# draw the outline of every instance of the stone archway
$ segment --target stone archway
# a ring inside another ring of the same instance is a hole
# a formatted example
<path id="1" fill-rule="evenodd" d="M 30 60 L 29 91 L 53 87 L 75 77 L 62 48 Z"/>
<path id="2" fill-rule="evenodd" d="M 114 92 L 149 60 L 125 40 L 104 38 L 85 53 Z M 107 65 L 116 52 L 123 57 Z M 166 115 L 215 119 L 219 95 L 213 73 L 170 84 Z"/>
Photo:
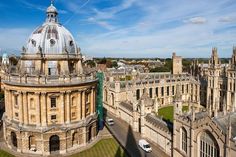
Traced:
<path id="1" fill-rule="evenodd" d="M 11 132 L 11 141 L 13 146 L 17 148 L 17 137 L 15 132 Z"/>
<path id="2" fill-rule="evenodd" d="M 35 136 L 31 135 L 30 137 L 29 135 L 29 150 L 34 151 L 36 151 L 36 143 Z"/>
<path id="3" fill-rule="evenodd" d="M 93 134 L 92 130 L 92 126 L 89 126 L 88 137 L 88 143 L 92 138 L 93 136 L 92 132 Z"/>
<path id="4" fill-rule="evenodd" d="M 79 136 L 77 132 L 74 132 L 72 136 L 72 146 L 79 144 Z"/>
<path id="5" fill-rule="evenodd" d="M 199 154 L 198 152 L 199 156 L 198 154 L 199 157 L 203 156 L 218 157 L 220 156 L 220 151 L 219 146 L 216 139 L 215 138 L 208 130 L 206 130 L 200 133 L 198 138 L 199 140 L 198 148 Z"/>
<path id="6" fill-rule="evenodd" d="M 51 153 L 57 151 L 61 150 L 60 149 L 60 139 L 58 135 L 52 135 L 50 138 L 49 143 L 50 147 L 50 151 Z"/>

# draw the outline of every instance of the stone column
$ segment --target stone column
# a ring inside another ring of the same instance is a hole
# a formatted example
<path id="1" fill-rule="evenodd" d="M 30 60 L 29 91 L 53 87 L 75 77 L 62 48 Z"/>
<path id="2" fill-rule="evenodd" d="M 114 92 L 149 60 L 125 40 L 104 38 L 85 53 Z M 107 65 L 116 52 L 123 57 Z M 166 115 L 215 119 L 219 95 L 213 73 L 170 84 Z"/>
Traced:
<path id="1" fill-rule="evenodd" d="M 164 84 L 163 87 L 164 92 L 163 95 L 164 93 L 163 98 L 163 105 L 166 105 L 166 90 L 167 88 Z"/>
<path id="2" fill-rule="evenodd" d="M 70 108 L 71 110 L 70 103 L 70 95 L 71 91 L 67 91 L 66 94 L 66 117 L 67 115 L 66 122 L 67 124 L 70 123 L 71 119 L 71 112 Z"/>
<path id="3" fill-rule="evenodd" d="M 18 94 L 19 100 L 18 98 L 19 104 L 18 103 L 19 107 L 19 120 L 21 126 L 24 122 L 24 115 L 23 108 L 23 104 L 22 100 L 23 102 L 22 92 L 19 92 Z"/>
<path id="4" fill-rule="evenodd" d="M 82 110 L 82 119 L 86 118 L 85 117 L 85 104 L 86 106 L 85 101 L 85 91 L 82 91 L 82 99 L 81 100 L 82 104 L 81 102 Z"/>
<path id="5" fill-rule="evenodd" d="M 77 111 L 78 117 L 77 115 L 77 120 L 80 120 L 82 115 L 81 112 L 82 111 L 81 106 L 81 91 L 78 91 L 78 98 L 77 107 Z"/>
<path id="6" fill-rule="evenodd" d="M 8 105 L 10 119 L 12 120 L 13 118 L 13 106 L 12 97 L 12 93 L 9 89 L 9 96 L 8 94 L 9 98 L 9 107 Z"/>
<path id="7" fill-rule="evenodd" d="M 41 116 L 40 111 L 41 111 L 40 106 L 40 93 L 39 92 L 35 92 L 35 96 L 36 108 L 36 125 L 38 126 L 42 125 L 41 124 L 40 116 L 41 118 L 40 114 Z"/>
<path id="8" fill-rule="evenodd" d="M 8 119 L 10 119 L 10 103 L 9 105 L 10 101 L 9 102 L 10 95 L 9 90 L 5 89 L 5 111 Z"/>
<path id="9" fill-rule="evenodd" d="M 43 127 L 47 126 L 47 104 L 46 93 L 44 92 L 45 93 L 41 93 L 41 98 L 42 96 L 41 103 L 41 116 L 42 126 L 45 126 Z"/>
<path id="10" fill-rule="evenodd" d="M 92 87 L 90 95 L 90 115 L 94 113 L 94 90 Z"/>
<path id="11" fill-rule="evenodd" d="M 93 97 L 93 102 L 94 108 L 94 112 L 96 112 L 96 104 L 97 106 L 96 101 L 96 88 L 94 88 Z"/>
<path id="12" fill-rule="evenodd" d="M 63 91 L 60 92 L 61 96 L 60 94 L 61 100 L 61 123 L 64 124 L 65 122 L 65 95 L 64 97 L 65 92 Z"/>
<path id="13" fill-rule="evenodd" d="M 24 123 L 27 125 L 29 123 L 28 116 L 28 105 L 27 92 L 23 92 L 23 101 L 24 115 Z"/>

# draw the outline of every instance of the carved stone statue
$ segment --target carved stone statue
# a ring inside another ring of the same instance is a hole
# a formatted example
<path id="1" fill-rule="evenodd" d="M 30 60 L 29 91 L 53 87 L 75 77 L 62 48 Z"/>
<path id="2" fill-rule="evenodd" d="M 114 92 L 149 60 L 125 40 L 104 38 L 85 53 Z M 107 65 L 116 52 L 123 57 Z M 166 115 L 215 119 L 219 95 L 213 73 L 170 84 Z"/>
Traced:
<path id="1" fill-rule="evenodd" d="M 22 50 L 22 52 L 26 52 L 26 49 L 23 45 Z"/>

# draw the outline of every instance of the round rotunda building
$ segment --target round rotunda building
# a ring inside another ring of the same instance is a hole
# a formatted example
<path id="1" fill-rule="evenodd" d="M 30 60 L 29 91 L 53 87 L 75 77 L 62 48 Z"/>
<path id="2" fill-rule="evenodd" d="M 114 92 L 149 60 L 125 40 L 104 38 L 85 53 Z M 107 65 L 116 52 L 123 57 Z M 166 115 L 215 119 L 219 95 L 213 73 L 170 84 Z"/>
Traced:
<path id="1" fill-rule="evenodd" d="M 45 23 L 34 31 L 29 38 L 25 47 L 23 47 L 20 59 L 16 67 L 11 66 L 4 71 L 3 86 L 5 94 L 5 112 L 3 117 L 4 139 L 9 147 L 19 152 L 44 155 L 48 155 L 54 153 L 64 154 L 68 151 L 84 146 L 96 138 L 97 132 L 96 96 L 97 80 L 94 73 L 87 73 L 83 72 L 82 63 L 82 56 L 71 33 L 58 22 L 58 10 L 51 4 L 47 10 L 47 17 Z"/>

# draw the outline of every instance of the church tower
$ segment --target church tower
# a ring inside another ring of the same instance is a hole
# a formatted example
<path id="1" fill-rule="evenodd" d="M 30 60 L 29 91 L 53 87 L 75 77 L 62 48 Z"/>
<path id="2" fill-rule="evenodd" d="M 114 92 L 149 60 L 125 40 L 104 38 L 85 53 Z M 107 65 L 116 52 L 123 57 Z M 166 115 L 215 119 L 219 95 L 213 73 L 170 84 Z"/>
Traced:
<path id="1" fill-rule="evenodd" d="M 181 115 L 182 113 L 182 101 L 183 103 L 182 98 L 181 92 L 180 85 L 177 85 L 176 90 L 176 94 L 174 98 L 174 117 L 177 113 L 177 115 Z"/>
<path id="2" fill-rule="evenodd" d="M 176 55 L 175 51 L 172 55 L 172 73 L 175 74 L 182 74 L 182 57 L 180 56 L 176 56 Z"/>
<path id="3" fill-rule="evenodd" d="M 213 115 L 213 110 L 214 112 L 216 111 L 215 109 L 219 108 L 219 105 L 223 105 L 223 99 L 220 98 L 219 84 L 219 80 L 221 64 L 220 60 L 217 53 L 217 48 L 213 48 L 212 50 L 212 54 L 208 64 L 209 70 L 207 77 L 208 84 L 207 91 L 207 104 L 208 110 L 212 112 L 210 115 Z"/>

